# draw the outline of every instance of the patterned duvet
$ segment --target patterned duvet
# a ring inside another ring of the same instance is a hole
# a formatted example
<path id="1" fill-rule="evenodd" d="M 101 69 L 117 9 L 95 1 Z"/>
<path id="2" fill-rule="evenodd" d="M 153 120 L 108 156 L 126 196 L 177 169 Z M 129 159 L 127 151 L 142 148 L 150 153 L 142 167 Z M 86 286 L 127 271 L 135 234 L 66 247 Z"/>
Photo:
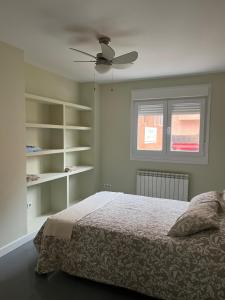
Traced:
<path id="1" fill-rule="evenodd" d="M 225 300 L 225 220 L 221 220 L 221 229 L 205 231 L 188 237 L 178 238 L 167 237 L 167 232 L 179 216 L 186 210 L 188 203 L 180 201 L 172 200 L 151 198 L 134 195 L 122 194 L 118 198 L 116 193 L 109 193 L 110 197 L 115 196 L 114 200 L 84 217 L 74 224 L 71 240 L 58 239 L 52 236 L 43 237 L 43 227 L 39 232 L 34 241 L 39 253 L 36 271 L 41 274 L 61 270 L 73 275 L 90 279 L 96 281 L 123 287 L 160 299 L 171 300 Z M 106 197 L 108 193 L 98 193 L 97 197 Z"/>

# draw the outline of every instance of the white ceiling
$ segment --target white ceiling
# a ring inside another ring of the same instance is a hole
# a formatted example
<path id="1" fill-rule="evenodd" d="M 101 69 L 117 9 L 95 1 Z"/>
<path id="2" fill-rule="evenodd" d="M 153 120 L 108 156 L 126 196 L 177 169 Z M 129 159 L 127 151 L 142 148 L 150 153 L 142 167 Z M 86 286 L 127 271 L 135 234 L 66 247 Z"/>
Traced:
<path id="1" fill-rule="evenodd" d="M 72 46 L 85 51 L 95 54 L 100 50 L 99 45 L 95 37 L 95 32 L 110 36 L 112 40 L 111 45 L 118 55 L 134 50 L 139 51 L 139 58 L 131 68 L 124 70 L 116 70 L 103 75 L 96 74 L 96 80 L 101 81 L 110 81 L 113 75 L 115 81 L 124 80 L 208 72 L 225 71 L 225 0 L 93 0 L 0 0 L 0 40 L 24 49 L 26 61 L 49 70 L 81 82 L 93 81 L 94 75 L 94 66 L 88 63 L 76 64 L 72 61 L 76 59 L 84 59 L 89 58 L 81 54 L 73 52 L 67 48 Z"/>

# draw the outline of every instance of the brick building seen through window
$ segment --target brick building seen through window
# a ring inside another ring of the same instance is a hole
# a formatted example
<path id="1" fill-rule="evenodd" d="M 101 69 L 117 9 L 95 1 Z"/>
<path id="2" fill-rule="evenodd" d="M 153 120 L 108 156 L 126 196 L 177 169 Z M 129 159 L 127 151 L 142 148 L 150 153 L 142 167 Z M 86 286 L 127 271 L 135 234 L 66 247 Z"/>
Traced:
<path id="1" fill-rule="evenodd" d="M 200 113 L 193 114 L 189 113 L 190 114 L 172 114 L 171 119 L 171 125 L 170 148 L 171 151 L 199 152 L 200 120 Z M 138 123 L 137 146 L 138 150 L 143 150 L 162 151 L 163 147 L 163 114 L 148 114 L 146 115 L 138 115 Z"/>

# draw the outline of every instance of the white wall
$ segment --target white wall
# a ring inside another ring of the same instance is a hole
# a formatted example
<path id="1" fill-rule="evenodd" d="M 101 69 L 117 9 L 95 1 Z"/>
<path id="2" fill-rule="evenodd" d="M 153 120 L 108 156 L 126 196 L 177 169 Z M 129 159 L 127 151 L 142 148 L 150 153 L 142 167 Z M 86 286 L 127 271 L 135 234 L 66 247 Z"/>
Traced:
<path id="1" fill-rule="evenodd" d="M 190 174 L 190 196 L 209 190 L 221 190 L 225 189 L 225 110 L 225 73 L 220 74 L 199 76 L 173 77 L 173 78 L 135 81 L 113 84 L 107 84 L 101 85 L 101 145 L 100 149 L 101 161 L 101 183 L 111 183 L 113 191 L 120 191 L 130 193 L 135 193 L 135 184 L 136 180 L 135 175 L 137 169 L 147 169 L 184 172 Z M 135 161 L 130 161 L 130 120 L 131 98 L 131 90 L 135 89 L 181 85 L 199 84 L 203 83 L 212 83 L 211 116 L 210 136 L 209 153 L 209 165 L 198 165 Z"/>
<path id="2" fill-rule="evenodd" d="M 83 105 L 91 106 L 93 110 L 91 123 L 92 129 L 90 133 L 91 139 L 92 150 L 84 153 L 85 158 L 88 162 L 88 155 L 90 160 L 90 164 L 94 164 L 94 169 L 93 171 L 82 174 L 82 178 L 81 183 L 83 194 L 82 196 L 85 197 L 95 193 L 100 190 L 100 162 L 101 164 L 100 155 L 100 86 L 96 84 L 90 83 L 81 83 L 80 86 L 80 99 Z"/>
<path id="3" fill-rule="evenodd" d="M 25 130 L 24 123 L 25 117 L 24 94 L 24 67 L 23 52 L 20 50 L 0 42 L 0 139 L 1 143 L 0 152 L 0 247 L 18 238 L 26 233 L 26 200 L 25 177 L 25 157 L 24 153 L 25 137 Z"/>
<path id="4" fill-rule="evenodd" d="M 72 80 L 64 77 L 60 75 L 53 73 L 26 63 L 25 66 L 25 88 L 26 92 L 62 100 L 74 102 L 79 103 L 79 83 Z"/>

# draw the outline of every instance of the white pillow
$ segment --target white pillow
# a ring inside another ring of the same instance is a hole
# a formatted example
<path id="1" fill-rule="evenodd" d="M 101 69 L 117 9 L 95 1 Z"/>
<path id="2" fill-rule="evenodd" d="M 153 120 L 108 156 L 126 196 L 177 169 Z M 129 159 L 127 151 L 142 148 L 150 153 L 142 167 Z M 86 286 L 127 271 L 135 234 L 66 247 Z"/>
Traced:
<path id="1" fill-rule="evenodd" d="M 219 192 L 215 191 L 210 191 L 198 195 L 192 198 L 189 205 L 189 208 L 195 207 L 195 206 L 203 203 L 210 202 L 208 203 L 218 202 L 219 206 L 218 207 L 218 211 L 221 212 L 225 212 L 225 202 L 223 198 L 223 194 Z"/>
<path id="2" fill-rule="evenodd" d="M 175 237 L 179 237 L 191 235 L 202 231 L 208 229 L 218 229 L 219 227 L 219 217 L 217 212 L 218 208 L 218 203 L 216 202 L 205 202 L 207 203 L 202 203 L 200 204 L 187 209 L 187 211 L 179 217 L 175 223 L 171 228 L 168 233 L 169 236 Z"/>
<path id="3" fill-rule="evenodd" d="M 204 230 L 209 229 L 215 229 L 219 228 L 220 219 L 218 214 L 225 211 L 225 202 L 222 197 L 222 194 L 215 191 L 211 191 L 209 192 L 203 193 L 196 196 L 191 199 L 189 206 L 185 213 L 178 218 L 175 223 L 171 228 L 168 233 L 169 236 L 178 236 L 176 237 L 191 235 Z"/>

